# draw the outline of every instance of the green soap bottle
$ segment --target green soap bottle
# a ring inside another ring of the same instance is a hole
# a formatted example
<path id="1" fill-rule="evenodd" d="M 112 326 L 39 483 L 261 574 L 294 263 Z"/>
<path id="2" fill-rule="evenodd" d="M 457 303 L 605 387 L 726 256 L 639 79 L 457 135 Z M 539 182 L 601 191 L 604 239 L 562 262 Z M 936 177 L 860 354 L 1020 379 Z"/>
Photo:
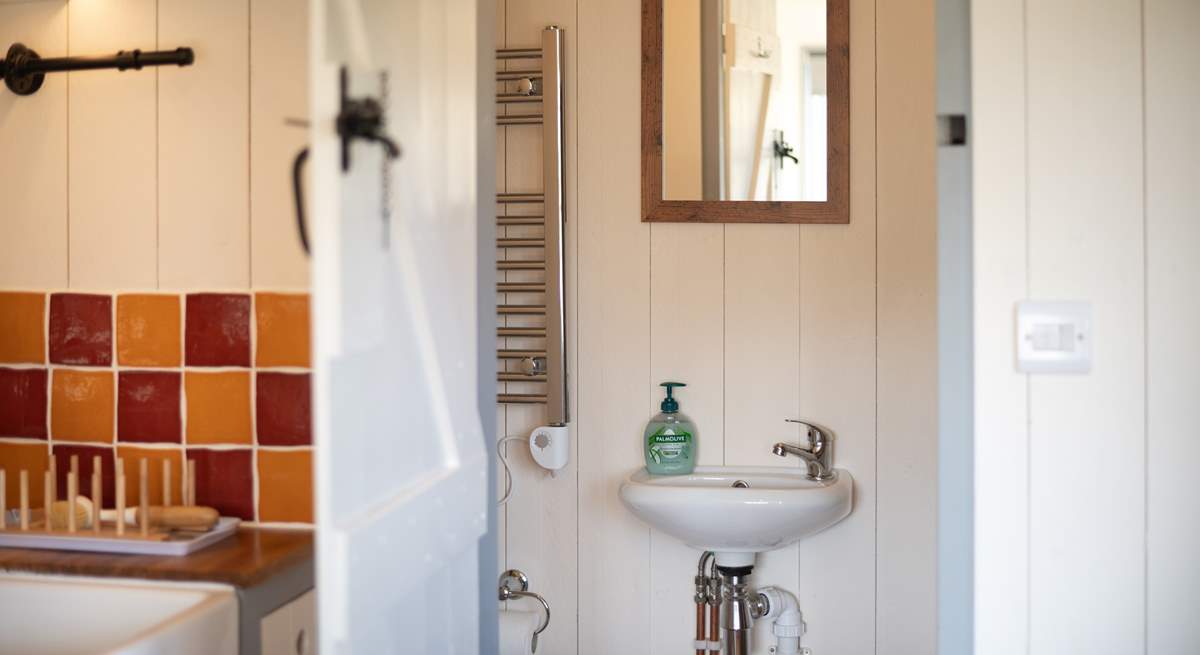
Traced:
<path id="1" fill-rule="evenodd" d="M 694 470 L 698 446 L 696 429 L 694 423 L 679 411 L 679 405 L 673 396 L 673 388 L 687 386 L 677 382 L 664 382 L 659 385 L 666 388 L 666 397 L 660 405 L 661 412 L 649 422 L 644 432 L 645 464 L 649 473 L 659 475 L 673 475 L 690 474 Z"/>

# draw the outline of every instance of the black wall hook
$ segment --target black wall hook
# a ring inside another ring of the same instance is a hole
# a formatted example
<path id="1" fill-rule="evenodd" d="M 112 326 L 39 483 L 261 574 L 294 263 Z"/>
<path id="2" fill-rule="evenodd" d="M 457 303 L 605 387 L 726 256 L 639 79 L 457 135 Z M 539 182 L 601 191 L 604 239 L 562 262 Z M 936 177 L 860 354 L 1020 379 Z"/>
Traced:
<path id="1" fill-rule="evenodd" d="M 192 49 L 183 47 L 167 51 L 152 51 L 144 52 L 140 50 L 121 51 L 112 56 L 82 57 L 41 58 L 36 52 L 20 43 L 15 43 L 10 46 L 5 59 L 0 60 L 0 77 L 13 93 L 24 96 L 31 95 L 41 88 L 46 73 L 102 69 L 139 70 L 144 67 L 169 65 L 188 66 L 194 64 L 194 53 Z"/>

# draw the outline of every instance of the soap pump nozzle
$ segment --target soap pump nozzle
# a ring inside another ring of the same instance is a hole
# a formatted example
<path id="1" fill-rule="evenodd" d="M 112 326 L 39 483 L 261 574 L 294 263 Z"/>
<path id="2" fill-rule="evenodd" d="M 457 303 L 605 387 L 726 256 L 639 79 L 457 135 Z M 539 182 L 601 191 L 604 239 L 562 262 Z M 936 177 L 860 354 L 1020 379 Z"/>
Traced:
<path id="1" fill-rule="evenodd" d="M 674 382 L 664 382 L 659 385 L 666 388 L 666 398 L 661 402 L 660 407 L 661 411 L 665 413 L 673 413 L 678 412 L 679 406 L 677 401 L 673 396 L 674 388 L 688 386 L 684 383 Z"/>

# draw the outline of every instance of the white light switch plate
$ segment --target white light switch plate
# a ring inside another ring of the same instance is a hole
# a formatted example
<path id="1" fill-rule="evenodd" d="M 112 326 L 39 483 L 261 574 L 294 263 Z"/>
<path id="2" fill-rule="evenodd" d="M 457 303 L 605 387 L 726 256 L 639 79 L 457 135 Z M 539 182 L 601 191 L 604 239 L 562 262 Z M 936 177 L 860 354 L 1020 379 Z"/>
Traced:
<path id="1" fill-rule="evenodd" d="M 1086 302 L 1059 302 L 1025 301 L 1019 303 L 1017 309 L 1017 371 L 1028 373 L 1088 373 L 1091 369 L 1092 337 L 1092 316 L 1091 304 Z"/>

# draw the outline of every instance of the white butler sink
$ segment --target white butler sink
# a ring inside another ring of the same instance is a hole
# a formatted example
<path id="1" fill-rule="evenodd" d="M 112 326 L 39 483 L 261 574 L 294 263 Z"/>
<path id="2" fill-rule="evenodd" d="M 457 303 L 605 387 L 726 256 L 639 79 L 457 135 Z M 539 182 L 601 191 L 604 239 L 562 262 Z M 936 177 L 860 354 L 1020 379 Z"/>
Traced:
<path id="1" fill-rule="evenodd" d="M 0 573 L 0 652 L 27 655 L 71 655 L 83 653 L 105 653 L 109 655 L 236 655 L 238 648 L 238 602 L 233 587 L 206 583 L 158 582 L 125 579 L 30 575 Z"/>
<path id="2" fill-rule="evenodd" d="M 697 466 L 691 475 L 652 475 L 642 468 L 629 475 L 618 492 L 624 504 L 641 520 L 697 549 L 714 551 L 721 566 L 748 566 L 753 564 L 755 553 L 781 548 L 834 525 L 851 512 L 853 479 L 846 470 L 837 470 L 833 481 L 808 480 L 804 467 L 733 466 Z"/>

